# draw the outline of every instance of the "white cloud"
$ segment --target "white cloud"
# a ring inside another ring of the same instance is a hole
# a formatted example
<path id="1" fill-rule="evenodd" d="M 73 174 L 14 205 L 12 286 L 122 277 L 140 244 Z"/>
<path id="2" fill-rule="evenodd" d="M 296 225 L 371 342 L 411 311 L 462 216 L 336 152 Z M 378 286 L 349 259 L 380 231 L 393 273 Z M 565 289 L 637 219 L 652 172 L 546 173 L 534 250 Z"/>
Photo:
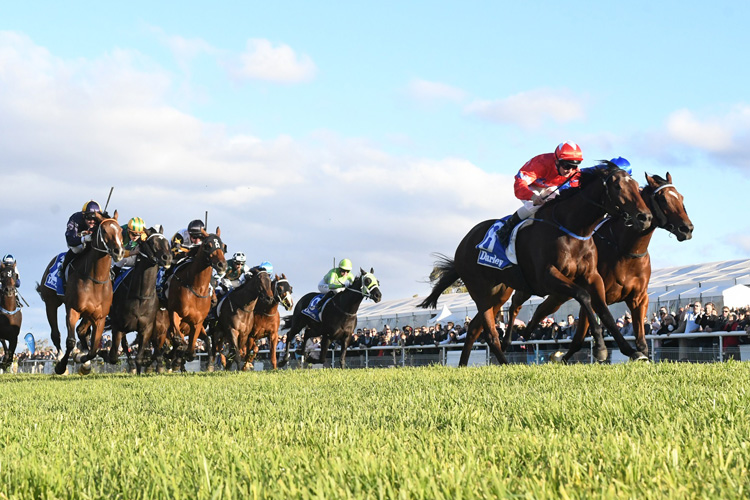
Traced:
<path id="1" fill-rule="evenodd" d="M 448 101 L 459 102 L 465 99 L 466 94 L 462 89 L 438 82 L 433 82 L 420 79 L 414 79 L 408 84 L 407 93 L 411 98 L 421 102 L 432 101 Z"/>
<path id="2" fill-rule="evenodd" d="M 465 106 L 465 112 L 485 120 L 498 123 L 516 124 L 527 129 L 537 128 L 549 121 L 564 123 L 583 119 L 585 115 L 584 100 L 568 91 L 548 89 L 539 89 L 520 93 L 503 99 L 495 100 L 477 100 Z"/>
<path id="3" fill-rule="evenodd" d="M 219 225 L 230 252 L 241 250 L 253 261 L 269 260 L 289 277 L 298 296 L 313 290 L 335 256 L 351 258 L 358 267 L 373 268 L 384 283 L 383 290 L 386 300 L 427 293 L 423 280 L 431 270 L 433 250 L 451 254 L 465 233 L 479 221 L 509 213 L 516 207 L 511 176 L 490 174 L 461 158 L 432 159 L 392 156 L 364 141 L 322 132 L 303 139 L 282 135 L 270 140 L 228 132 L 224 126 L 206 123 L 168 105 L 174 77 L 127 51 L 118 51 L 95 60 L 62 60 L 23 36 L 0 32 L 0 166 L 5 184 L 3 222 L 8 230 L 3 241 L 3 251 L 16 254 L 27 284 L 39 279 L 51 256 L 65 249 L 63 234 L 68 217 L 91 197 L 104 204 L 110 186 L 116 186 L 109 209 L 119 208 L 121 222 L 138 215 L 149 224 L 163 224 L 169 235 L 209 211 L 209 228 Z M 32 307 L 24 315 L 24 329 L 46 337 L 48 331 L 40 300 L 32 293 L 25 294 Z"/>
<path id="4" fill-rule="evenodd" d="M 317 70 L 316 66 L 310 57 L 304 54 L 297 55 L 293 49 L 285 44 L 279 44 L 275 46 L 267 39 L 251 39 L 247 41 L 246 51 L 239 55 L 237 60 L 227 65 L 230 72 L 233 76 L 241 80 L 259 80 L 283 83 L 293 83 L 309 81 L 313 79 Z"/>
<path id="5" fill-rule="evenodd" d="M 667 119 L 666 128 L 669 135 L 675 141 L 700 149 L 713 152 L 725 151 L 732 146 L 732 124 L 725 119 L 711 118 L 701 122 L 690 110 L 683 109 L 674 112 Z"/>

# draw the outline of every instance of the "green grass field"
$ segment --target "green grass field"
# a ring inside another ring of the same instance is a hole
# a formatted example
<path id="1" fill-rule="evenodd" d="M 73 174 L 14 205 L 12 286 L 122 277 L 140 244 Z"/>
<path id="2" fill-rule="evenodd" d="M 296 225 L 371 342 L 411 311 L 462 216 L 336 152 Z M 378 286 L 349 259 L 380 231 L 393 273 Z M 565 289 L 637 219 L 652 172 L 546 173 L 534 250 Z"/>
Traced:
<path id="1" fill-rule="evenodd" d="M 54 377 L 25 375 L 0 377 L 0 499 L 9 498 L 320 498 L 493 498 L 498 497 L 553 498 L 688 498 L 703 497 L 746 498 L 750 495 L 750 363 L 654 364 L 492 367 L 461 369 L 443 367 L 369 370 L 326 370 L 145 376 L 110 375 Z"/>

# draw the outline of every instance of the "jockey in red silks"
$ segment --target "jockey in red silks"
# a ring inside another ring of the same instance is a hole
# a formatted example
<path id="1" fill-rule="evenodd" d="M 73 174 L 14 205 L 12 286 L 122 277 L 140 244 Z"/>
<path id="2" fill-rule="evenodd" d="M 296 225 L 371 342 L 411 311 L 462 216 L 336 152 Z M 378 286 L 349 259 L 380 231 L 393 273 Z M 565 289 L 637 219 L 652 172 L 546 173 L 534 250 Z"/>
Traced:
<path id="1" fill-rule="evenodd" d="M 516 198 L 524 202 L 522 207 L 515 212 L 498 232 L 497 236 L 503 246 L 507 247 L 512 230 L 517 225 L 537 212 L 546 201 L 555 197 L 559 187 L 566 183 L 571 187 L 578 187 L 578 168 L 583 159 L 580 147 L 572 142 L 564 142 L 557 146 L 554 153 L 548 153 L 535 156 L 523 166 L 515 177 L 514 189 Z"/>

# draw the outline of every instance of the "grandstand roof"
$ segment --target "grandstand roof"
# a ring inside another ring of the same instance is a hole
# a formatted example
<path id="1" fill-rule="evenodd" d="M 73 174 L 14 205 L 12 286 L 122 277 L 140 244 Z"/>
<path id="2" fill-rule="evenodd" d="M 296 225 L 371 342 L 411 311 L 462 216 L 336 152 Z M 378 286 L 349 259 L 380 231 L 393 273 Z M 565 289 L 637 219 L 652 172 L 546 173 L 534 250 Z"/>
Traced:
<path id="1" fill-rule="evenodd" d="M 653 270 L 649 286 L 649 297 L 652 310 L 657 303 L 675 302 L 686 302 L 690 300 L 721 297 L 723 291 L 738 284 L 750 285 L 750 259 L 742 259 L 657 269 Z M 383 301 L 377 304 L 367 301 L 363 302 L 358 313 L 359 326 L 380 328 L 385 323 L 403 325 L 424 325 L 446 305 L 452 315 L 443 322 L 452 321 L 456 323 L 466 316 L 473 316 L 476 312 L 476 307 L 468 293 L 441 294 L 436 311 L 418 308 L 418 304 L 423 301 L 425 297 L 420 297 Z M 533 306 L 537 305 L 544 299 L 533 296 L 527 304 Z M 561 309 L 561 315 L 577 309 L 575 305 L 566 309 Z M 530 314 L 534 307 L 524 309 Z"/>

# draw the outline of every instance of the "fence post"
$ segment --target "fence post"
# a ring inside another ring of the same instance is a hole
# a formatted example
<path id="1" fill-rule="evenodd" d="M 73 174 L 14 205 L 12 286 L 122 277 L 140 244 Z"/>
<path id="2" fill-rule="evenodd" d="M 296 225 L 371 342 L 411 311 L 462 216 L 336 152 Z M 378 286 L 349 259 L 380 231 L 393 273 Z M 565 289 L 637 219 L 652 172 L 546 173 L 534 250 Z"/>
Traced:
<path id="1" fill-rule="evenodd" d="M 723 335 L 719 335 L 719 361 L 722 362 L 723 362 Z"/>
<path id="2" fill-rule="evenodd" d="M 401 347 L 401 366 L 404 367 L 405 367 L 405 347 L 403 344 Z"/>
<path id="3" fill-rule="evenodd" d="M 592 334 L 590 341 L 589 340 L 590 346 L 590 364 L 594 364 L 595 363 L 594 358 L 594 339 Z"/>
<path id="4" fill-rule="evenodd" d="M 534 343 L 535 353 L 535 364 L 539 365 L 540 364 L 539 351 L 539 345 L 537 342 L 535 345 Z"/>
<path id="5" fill-rule="evenodd" d="M 365 351 L 365 368 L 368 368 L 369 366 L 369 348 L 366 348 Z"/>

